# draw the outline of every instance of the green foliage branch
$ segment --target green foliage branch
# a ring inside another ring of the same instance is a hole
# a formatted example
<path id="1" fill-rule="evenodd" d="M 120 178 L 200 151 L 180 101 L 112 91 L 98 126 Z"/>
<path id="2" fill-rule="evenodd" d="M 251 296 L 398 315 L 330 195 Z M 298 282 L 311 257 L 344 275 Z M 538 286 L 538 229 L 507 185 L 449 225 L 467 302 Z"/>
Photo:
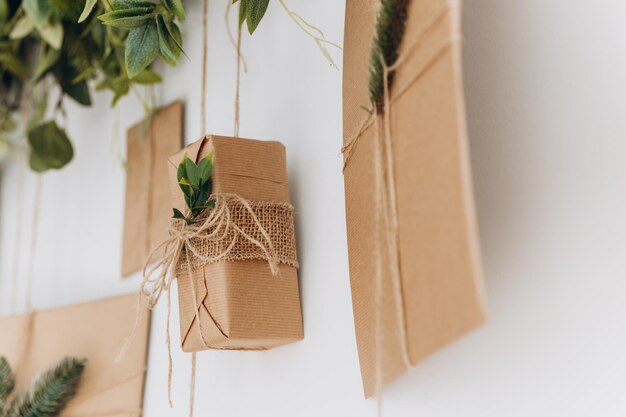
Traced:
<path id="1" fill-rule="evenodd" d="M 177 178 L 180 189 L 182 190 L 189 215 L 187 216 L 179 210 L 175 208 L 173 210 L 173 218 L 184 220 L 189 225 L 196 223 L 199 216 L 207 209 L 215 208 L 215 201 L 211 198 L 212 190 L 211 176 L 214 168 L 214 153 L 212 152 L 197 164 L 185 154 L 177 169 Z"/>
<path id="2" fill-rule="evenodd" d="M 150 66 L 157 58 L 175 66 L 183 52 L 180 23 L 186 18 L 182 0 L 162 0 L 156 1 L 139 0 L 0 0 L 0 142 L 0 151 L 6 148 L 6 144 L 19 125 L 16 120 L 20 112 L 29 115 L 25 128 L 30 150 L 30 167 L 37 172 L 61 168 L 73 158 L 72 144 L 66 132 L 58 126 L 58 119 L 65 114 L 64 105 L 66 97 L 84 106 L 90 106 L 92 91 L 89 82 L 94 79 L 96 92 L 106 90 L 113 92 L 112 107 L 136 85 L 148 85 L 160 82 L 161 78 Z M 52 115 L 48 114 L 48 94 L 55 86 L 58 91 L 58 99 Z"/>

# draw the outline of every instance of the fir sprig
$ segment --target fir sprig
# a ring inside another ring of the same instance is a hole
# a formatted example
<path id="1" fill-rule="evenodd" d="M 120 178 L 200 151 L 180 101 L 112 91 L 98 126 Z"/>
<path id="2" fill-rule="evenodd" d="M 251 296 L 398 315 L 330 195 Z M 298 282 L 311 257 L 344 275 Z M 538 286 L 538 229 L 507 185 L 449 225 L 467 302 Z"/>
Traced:
<path id="1" fill-rule="evenodd" d="M 407 16 L 407 11 L 410 0 L 381 0 L 381 6 L 378 13 L 374 38 L 371 52 L 369 70 L 369 87 L 370 99 L 377 112 L 382 112 L 384 105 L 384 67 L 381 61 L 381 56 L 384 61 L 385 65 L 389 67 L 395 63 L 398 57 L 398 52 L 404 35 Z M 392 70 L 388 75 L 387 82 L 390 88 L 395 74 Z"/>
<path id="2" fill-rule="evenodd" d="M 9 396 L 13 390 L 15 385 L 15 380 L 12 371 L 8 362 L 6 358 L 0 356 L 0 415 L 2 415 L 2 411 L 5 407 L 5 404 Z"/>
<path id="3" fill-rule="evenodd" d="M 85 367 L 85 360 L 67 357 L 36 378 L 27 392 L 19 393 L 9 406 L 2 404 L 0 411 L 0 417 L 57 417 L 75 394 Z M 14 383 L 14 376 L 5 358 L 0 358 L 0 385 L 3 394 L 8 391 L 3 403 L 13 389 Z"/>

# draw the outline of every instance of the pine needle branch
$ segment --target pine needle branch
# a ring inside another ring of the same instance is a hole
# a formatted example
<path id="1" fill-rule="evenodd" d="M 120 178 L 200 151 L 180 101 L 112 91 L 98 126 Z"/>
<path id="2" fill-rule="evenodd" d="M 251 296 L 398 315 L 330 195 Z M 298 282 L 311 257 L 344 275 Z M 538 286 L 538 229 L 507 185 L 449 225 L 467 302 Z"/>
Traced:
<path id="1" fill-rule="evenodd" d="M 395 64 L 398 57 L 398 51 L 404 35 L 407 16 L 407 11 L 410 0 L 381 0 L 381 5 L 377 19 L 375 32 L 370 59 L 369 78 L 369 84 L 370 100 L 378 112 L 382 112 L 384 105 L 384 68 L 382 60 L 384 60 L 385 65 L 389 67 Z M 391 87 L 395 73 L 391 72 L 388 75 L 388 86 Z"/>
<path id="2" fill-rule="evenodd" d="M 7 359 L 4 357 L 0 357 L 0 416 L 4 415 L 5 408 L 5 404 L 9 396 L 13 390 L 15 386 L 15 381 L 13 373 Z"/>
<path id="3" fill-rule="evenodd" d="M 82 375 L 84 371 L 85 359 L 65 358 L 35 379 L 29 391 L 18 395 L 8 411 L 7 417 L 57 417 L 69 401 L 75 394 Z"/>

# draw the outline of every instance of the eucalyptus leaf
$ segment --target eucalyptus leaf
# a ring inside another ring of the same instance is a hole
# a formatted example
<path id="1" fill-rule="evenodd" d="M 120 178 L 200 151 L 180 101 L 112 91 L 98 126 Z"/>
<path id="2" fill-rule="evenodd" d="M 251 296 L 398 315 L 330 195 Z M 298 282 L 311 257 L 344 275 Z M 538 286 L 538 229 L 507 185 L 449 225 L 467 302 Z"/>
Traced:
<path id="1" fill-rule="evenodd" d="M 127 38 L 125 59 L 128 76 L 131 79 L 139 74 L 154 60 L 158 53 L 160 44 L 156 26 L 152 20 L 148 24 L 131 30 Z"/>
<path id="2" fill-rule="evenodd" d="M 33 170 L 37 172 L 42 172 L 51 169 L 57 169 L 61 168 L 71 161 L 73 157 L 73 148 L 64 130 L 60 129 L 53 120 L 39 125 L 29 130 L 28 135 L 28 141 L 31 147 L 30 161 L 30 165 Z"/>
<path id="3" fill-rule="evenodd" d="M 96 4 L 97 4 L 98 0 L 86 0 L 84 8 L 78 20 L 78 23 L 81 23 L 87 19 L 91 13 Z"/>
<path id="4" fill-rule="evenodd" d="M 40 55 L 35 70 L 33 77 L 33 82 L 39 81 L 52 67 L 58 61 L 61 54 L 59 50 L 52 48 L 48 46 L 44 45 L 41 49 Z"/>
<path id="5" fill-rule="evenodd" d="M 184 8 L 181 0 L 161 0 L 161 4 L 172 14 L 180 19 L 184 20 L 186 17 Z"/>

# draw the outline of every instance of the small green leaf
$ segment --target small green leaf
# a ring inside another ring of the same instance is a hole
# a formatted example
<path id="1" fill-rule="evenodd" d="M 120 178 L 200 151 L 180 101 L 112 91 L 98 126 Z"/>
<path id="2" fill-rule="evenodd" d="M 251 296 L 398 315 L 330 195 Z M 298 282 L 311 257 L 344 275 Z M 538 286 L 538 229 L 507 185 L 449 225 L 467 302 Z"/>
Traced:
<path id="1" fill-rule="evenodd" d="M 135 8 L 115 10 L 104 14 L 98 17 L 105 25 L 127 29 L 131 29 L 139 27 L 147 23 L 152 16 L 152 13 L 155 7 L 141 7 L 139 8 Z"/>
<path id="2" fill-rule="evenodd" d="M 186 176 L 187 181 L 194 187 L 197 189 L 199 188 L 199 182 L 197 174 L 197 166 L 191 159 L 187 158 L 185 162 Z"/>
<path id="3" fill-rule="evenodd" d="M 186 219 L 186 218 L 183 213 L 179 210 L 175 208 L 173 210 L 173 218 L 178 219 Z"/>
<path id="4" fill-rule="evenodd" d="M 50 0 L 23 0 L 22 5 L 25 12 L 33 21 L 35 25 L 39 27 L 44 25 L 47 21 L 51 13 L 50 4 Z"/>
<path id="5" fill-rule="evenodd" d="M 125 56 L 126 68 L 129 79 L 138 75 L 149 65 L 154 61 L 159 49 L 159 35 L 156 27 L 153 21 L 143 26 L 131 30 L 126 41 L 126 51 Z"/>
<path id="6" fill-rule="evenodd" d="M 16 22 L 14 26 L 9 35 L 10 39 L 21 39 L 31 33 L 35 27 L 34 19 L 33 21 L 28 15 L 24 15 Z"/>
<path id="7" fill-rule="evenodd" d="M 7 71 L 20 78 L 25 79 L 28 73 L 28 68 L 25 62 L 22 61 L 20 57 L 10 52 L 0 52 L 0 63 Z"/>
<path id="8" fill-rule="evenodd" d="M 45 91 L 40 99 L 36 102 L 35 110 L 29 121 L 29 128 L 37 125 L 41 123 L 45 116 L 48 106 L 48 91 Z"/>
<path id="9" fill-rule="evenodd" d="M 198 169 L 199 173 L 200 185 L 206 184 L 210 179 L 212 172 L 213 167 L 212 165 L 211 158 L 207 157 L 203 158 L 198 165 Z"/>
<path id="10" fill-rule="evenodd" d="M 37 172 L 41 172 L 51 169 L 59 169 L 66 165 L 73 157 L 73 148 L 64 130 L 60 129 L 53 120 L 39 125 L 29 130 L 28 135 L 28 141 L 31 147 L 30 162 L 31 168 Z"/>
<path id="11" fill-rule="evenodd" d="M 90 15 L 98 0 L 86 0 L 84 8 L 79 18 L 78 23 L 81 23 L 86 20 L 89 15 Z"/>
<path id="12" fill-rule="evenodd" d="M 35 70 L 33 77 L 33 82 L 37 82 L 50 70 L 53 65 L 57 63 L 61 54 L 59 50 L 43 45 L 41 49 L 40 55 Z"/>
<path id="13" fill-rule="evenodd" d="M 8 18 L 9 10 L 8 0 L 0 0 L 0 23 L 2 23 L 6 22 L 7 18 Z"/>
<path id="14" fill-rule="evenodd" d="M 247 18 L 248 14 L 248 0 L 241 0 L 239 7 L 239 14 L 238 18 L 239 22 L 239 26 L 241 27 Z M 235 0 L 234 2 L 233 0 L 233 4 L 237 2 L 239 0 Z"/>
<path id="15" fill-rule="evenodd" d="M 53 23 L 49 23 L 44 25 L 39 28 L 39 32 L 42 37 L 49 45 L 58 50 L 61 49 L 63 38 L 64 31 L 63 26 L 60 22 L 55 22 Z"/>
<path id="16" fill-rule="evenodd" d="M 186 161 L 188 158 L 187 154 L 185 153 L 180 163 L 179 164 L 177 171 L 177 180 L 179 181 L 184 178 L 186 177 L 186 171 L 185 167 L 186 165 Z"/>
<path id="17" fill-rule="evenodd" d="M 139 84 L 153 84 L 160 83 L 162 80 L 161 76 L 156 72 L 149 69 L 145 69 L 140 73 L 136 76 L 132 78 L 132 81 Z"/>
<path id="18" fill-rule="evenodd" d="M 89 89 L 87 82 L 84 80 L 76 83 L 72 81 L 81 73 L 74 67 L 68 66 L 66 62 L 61 65 L 57 65 L 55 71 L 55 75 L 64 93 L 71 97 L 80 104 L 87 106 L 91 105 L 91 101 Z"/>
<path id="19" fill-rule="evenodd" d="M 165 21 L 162 15 L 158 15 L 156 19 L 158 32 L 160 53 L 164 60 L 170 65 L 175 66 L 179 57 L 180 57 L 181 50 L 173 36 L 169 30 Z"/>
<path id="20" fill-rule="evenodd" d="M 175 16 L 183 20 L 186 18 L 185 11 L 181 0 L 161 0 L 161 4 L 171 13 Z"/>
<path id="21" fill-rule="evenodd" d="M 125 9 L 137 8 L 141 7 L 145 7 L 149 8 L 154 6 L 154 3 L 146 0 L 110 0 L 110 5 L 114 10 Z"/>
<path id="22" fill-rule="evenodd" d="M 265 14 L 269 4 L 269 0 L 255 0 L 251 1 L 247 8 L 247 25 L 249 33 L 251 34 L 255 31 L 259 24 Z"/>

